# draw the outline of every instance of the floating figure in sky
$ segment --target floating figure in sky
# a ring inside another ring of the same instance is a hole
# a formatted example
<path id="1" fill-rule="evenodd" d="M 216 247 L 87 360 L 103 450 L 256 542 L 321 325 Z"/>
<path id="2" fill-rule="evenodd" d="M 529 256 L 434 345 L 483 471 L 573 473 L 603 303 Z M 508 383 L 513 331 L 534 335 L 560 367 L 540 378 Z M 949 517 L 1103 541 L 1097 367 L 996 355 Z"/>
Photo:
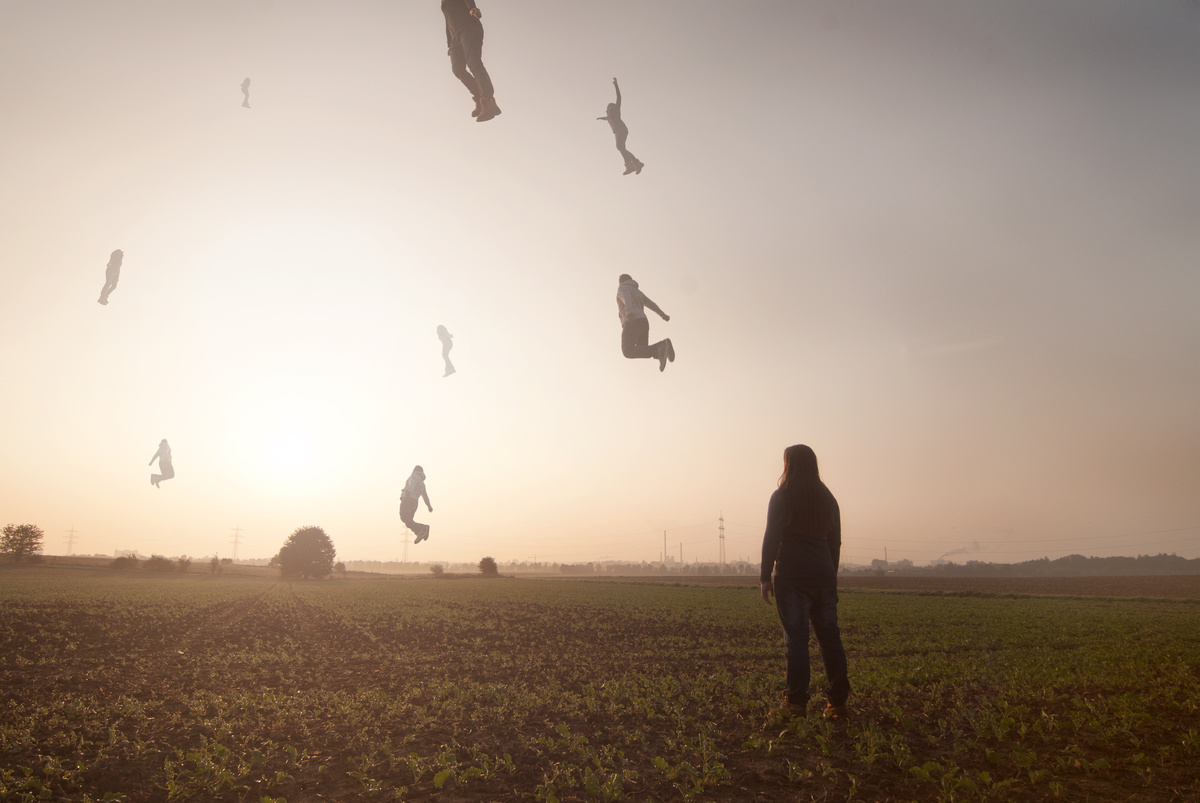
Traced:
<path id="1" fill-rule="evenodd" d="M 117 249 L 112 252 L 109 262 L 106 267 L 106 279 L 99 298 L 98 303 L 102 305 L 108 305 L 108 297 L 118 284 L 123 257 L 123 250 Z"/>
<path id="2" fill-rule="evenodd" d="M 241 89 L 244 99 L 242 106 L 245 108 L 250 108 L 249 99 L 249 88 L 252 80 L 248 77 L 244 79 L 241 85 Z"/>
<path id="3" fill-rule="evenodd" d="M 617 150 L 621 153 L 625 163 L 624 176 L 633 173 L 639 174 L 645 165 L 626 149 L 626 141 L 629 133 L 627 126 L 621 118 L 621 95 L 617 79 L 613 77 L 613 82 L 616 92 L 616 102 L 608 104 L 606 116 L 597 118 L 597 120 L 607 120 L 615 136 Z"/>
<path id="4" fill-rule="evenodd" d="M 400 509 L 400 517 L 404 524 L 416 534 L 414 543 L 418 543 L 429 538 L 430 525 L 415 522 L 413 518 L 418 506 L 418 501 L 423 498 L 430 513 L 433 511 L 424 485 L 425 475 L 422 467 L 417 465 L 408 479 L 402 491 Z"/>
<path id="5" fill-rule="evenodd" d="M 159 470 L 161 473 L 152 474 L 151 478 L 151 482 L 156 488 L 160 488 L 160 482 L 174 477 L 171 454 L 171 450 L 166 439 L 163 439 L 154 455 L 148 465 L 153 465 L 156 458 L 159 462 Z"/>
<path id="6" fill-rule="evenodd" d="M 666 322 L 671 318 L 639 289 L 638 283 L 627 274 L 622 274 L 619 278 L 619 288 L 616 296 L 622 328 L 622 354 L 629 359 L 648 358 L 655 358 L 659 360 L 661 371 L 665 370 L 666 362 L 675 360 L 675 353 L 671 340 L 665 339 L 652 345 L 648 345 L 649 331 L 648 319 L 643 308 L 648 307 L 655 312 Z"/>
<path id="7" fill-rule="evenodd" d="M 442 354 L 445 365 L 445 369 L 444 378 L 454 374 L 456 370 L 450 360 L 448 355 L 453 346 L 452 340 L 453 336 L 444 325 L 437 326 L 437 334 L 442 344 Z"/>
<path id="8" fill-rule="evenodd" d="M 763 600 L 770 603 L 772 593 L 785 636 L 786 654 L 786 689 L 782 711 L 793 716 L 804 717 L 809 699 L 810 665 L 809 645 L 810 621 L 819 643 L 827 680 L 825 718 L 844 721 L 848 716 L 847 701 L 851 688 L 848 677 L 847 660 L 837 621 L 837 579 L 841 542 L 840 510 L 837 501 L 820 478 L 815 453 L 807 445 L 797 444 L 784 449 L 784 473 L 769 501 L 760 572 L 760 592 Z"/>
<path id="9" fill-rule="evenodd" d="M 502 113 L 494 98 L 494 89 L 489 75 L 482 61 L 482 51 L 484 31 L 481 21 L 481 13 L 473 0 L 441 0 L 441 7 L 445 18 L 447 42 L 452 71 L 471 93 L 475 101 L 475 108 L 471 115 L 479 122 L 485 122 Z"/>

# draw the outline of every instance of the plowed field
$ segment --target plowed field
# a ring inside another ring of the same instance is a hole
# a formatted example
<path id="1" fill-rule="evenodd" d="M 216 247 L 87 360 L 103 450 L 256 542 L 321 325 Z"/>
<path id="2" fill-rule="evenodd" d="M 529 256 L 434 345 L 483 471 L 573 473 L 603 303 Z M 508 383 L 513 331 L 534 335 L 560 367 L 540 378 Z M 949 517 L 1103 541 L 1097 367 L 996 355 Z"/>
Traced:
<path id="1" fill-rule="evenodd" d="M 34 568 L 0 569 L 0 800 L 120 801 L 511 800 L 1195 800 L 1200 794 L 1200 605 L 1188 602 L 987 597 L 843 592 L 840 613 L 854 687 L 851 722 L 837 726 L 820 719 L 820 662 L 814 653 L 814 703 L 806 720 L 776 713 L 783 647 L 777 618 L 753 588 L 504 580 L 377 580 L 288 583 L 271 580 Z"/>

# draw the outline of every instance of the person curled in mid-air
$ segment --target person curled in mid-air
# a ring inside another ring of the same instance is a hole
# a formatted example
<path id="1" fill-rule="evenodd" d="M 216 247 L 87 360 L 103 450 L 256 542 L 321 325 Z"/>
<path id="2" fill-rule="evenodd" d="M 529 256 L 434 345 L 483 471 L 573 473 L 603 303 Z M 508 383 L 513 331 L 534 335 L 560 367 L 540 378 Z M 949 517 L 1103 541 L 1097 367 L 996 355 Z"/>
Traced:
<path id="1" fill-rule="evenodd" d="M 160 482 L 164 480 L 168 480 L 174 477 L 174 472 L 172 463 L 171 450 L 166 439 L 163 439 L 148 465 L 152 465 L 156 459 L 159 461 L 159 473 L 152 474 L 151 478 L 151 482 L 156 488 L 160 488 Z"/>
<path id="2" fill-rule="evenodd" d="M 596 119 L 608 121 L 615 136 L 616 147 L 624 159 L 625 167 L 624 175 L 635 173 L 640 174 L 644 164 L 625 148 L 629 129 L 621 117 L 621 94 L 617 80 L 614 76 L 613 82 L 616 92 L 616 101 L 607 105 L 607 115 Z"/>
<path id="3" fill-rule="evenodd" d="M 453 336 L 444 325 L 437 326 L 437 334 L 442 344 L 442 355 L 445 365 L 445 369 L 444 378 L 457 372 L 451 361 L 448 355 L 453 346 L 452 340 Z"/>
<path id="4" fill-rule="evenodd" d="M 106 278 L 99 298 L 98 303 L 102 305 L 107 305 L 109 296 L 116 287 L 118 283 L 123 259 L 123 250 L 117 249 L 112 252 L 109 262 L 106 267 Z"/>
<path id="5" fill-rule="evenodd" d="M 417 465 L 406 482 L 401 494 L 400 517 L 403 523 L 416 534 L 414 543 L 418 543 L 429 538 L 430 526 L 426 524 L 417 522 L 414 519 L 419 500 L 423 499 L 429 512 L 433 511 L 425 486 L 425 474 L 421 466 Z"/>
<path id="6" fill-rule="evenodd" d="M 670 316 L 665 313 L 639 289 L 638 283 L 627 274 L 621 274 L 616 298 L 622 327 L 621 344 L 623 356 L 629 359 L 653 358 L 659 360 L 659 370 L 663 372 L 667 363 L 675 361 L 675 351 L 670 337 L 649 345 L 649 322 L 644 310 L 649 307 L 665 321 L 670 321 Z"/>
<path id="7" fill-rule="evenodd" d="M 471 93 L 475 101 L 475 107 L 472 113 L 477 122 L 485 122 L 501 114 L 494 97 L 494 88 L 488 72 L 482 63 L 482 50 L 484 35 L 480 10 L 476 7 L 475 0 L 441 0 L 441 8 L 445 18 L 447 43 L 453 73 Z"/>

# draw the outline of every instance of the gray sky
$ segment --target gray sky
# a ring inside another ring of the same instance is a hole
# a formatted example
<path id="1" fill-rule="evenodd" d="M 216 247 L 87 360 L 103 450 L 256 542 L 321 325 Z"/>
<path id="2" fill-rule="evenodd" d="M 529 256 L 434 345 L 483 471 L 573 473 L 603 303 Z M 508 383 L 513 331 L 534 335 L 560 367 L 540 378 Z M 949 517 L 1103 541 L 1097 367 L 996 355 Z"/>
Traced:
<path id="1" fill-rule="evenodd" d="M 432 535 L 409 559 L 658 560 L 663 538 L 689 560 L 717 558 L 717 515 L 725 512 L 728 556 L 757 559 L 765 510 L 787 444 L 810 443 L 844 512 L 844 560 L 966 558 L 1006 561 L 1070 554 L 1200 553 L 1200 273 L 1200 6 L 1183 2 L 535 2 L 484 3 L 485 55 L 503 115 L 476 125 L 469 95 L 450 73 L 438 2 L 0 2 L 0 211 L 7 253 L 1 263 L 0 520 L 42 525 L 50 552 L 63 552 L 68 527 L 81 531 L 75 551 L 229 555 L 232 527 L 244 528 L 241 556 L 270 556 L 297 525 L 323 525 L 346 560 L 400 556 L 399 488 L 416 462 L 429 473 Z M 651 338 L 672 337 L 679 359 L 667 368 L 621 358 L 614 296 L 619 273 L 630 272 L 672 320 L 651 319 Z M 647 167 L 626 177 L 602 114 L 620 77 L 631 149 Z M 164 436 L 173 446 L 177 477 L 154 490 L 146 463 Z M 125 250 L 121 281 L 106 308 L 96 304 L 109 252 Z M 454 332 L 456 375 L 443 380 L 437 324 Z M 241 108 L 240 83 L 250 76 L 251 109 Z"/>

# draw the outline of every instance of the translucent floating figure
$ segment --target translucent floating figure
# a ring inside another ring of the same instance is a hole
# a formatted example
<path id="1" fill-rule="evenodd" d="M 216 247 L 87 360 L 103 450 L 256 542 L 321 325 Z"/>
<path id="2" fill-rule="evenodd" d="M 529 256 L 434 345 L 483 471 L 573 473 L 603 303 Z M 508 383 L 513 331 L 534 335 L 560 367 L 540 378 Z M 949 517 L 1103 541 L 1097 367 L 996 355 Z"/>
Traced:
<path id="1" fill-rule="evenodd" d="M 624 175 L 635 173 L 639 174 L 644 166 L 626 147 L 628 128 L 621 117 L 621 95 L 617 78 L 613 77 L 613 84 L 616 91 L 616 102 L 608 104 L 606 115 L 596 119 L 608 121 L 615 136 L 616 148 L 624 159 L 625 167 Z"/>
<path id="2" fill-rule="evenodd" d="M 664 321 L 670 321 L 670 316 L 665 313 L 639 289 L 639 284 L 627 274 L 622 274 L 619 278 L 619 285 L 616 298 L 622 327 L 621 347 L 624 357 L 631 359 L 650 358 L 659 359 L 660 371 L 665 370 L 666 363 L 675 361 L 675 351 L 669 338 L 649 346 L 649 323 L 643 308 L 648 307 L 659 315 Z"/>
<path id="3" fill-rule="evenodd" d="M 166 438 L 160 442 L 158 449 L 150 461 L 148 465 L 152 465 L 156 459 L 159 461 L 159 473 L 152 474 L 151 478 L 151 482 L 156 488 L 160 488 L 160 482 L 174 477 L 174 472 L 172 464 L 171 450 Z"/>
<path id="4" fill-rule="evenodd" d="M 106 267 L 105 277 L 105 283 L 102 288 L 98 303 L 102 305 L 107 305 L 109 296 L 116 287 L 118 283 L 123 259 L 123 250 L 117 249 L 112 252 L 109 262 Z"/>
<path id="5" fill-rule="evenodd" d="M 453 336 L 444 325 L 437 326 L 437 334 L 442 344 L 442 355 L 445 365 L 445 369 L 444 378 L 454 374 L 456 370 L 448 356 L 453 346 L 452 340 Z"/>
<path id="6" fill-rule="evenodd" d="M 429 512 L 433 511 L 425 487 L 425 474 L 421 466 L 417 465 L 408 479 L 402 491 L 399 511 L 400 517 L 404 524 L 416 534 L 414 543 L 418 543 L 429 538 L 430 525 L 414 521 L 419 499 L 423 499 Z"/>

